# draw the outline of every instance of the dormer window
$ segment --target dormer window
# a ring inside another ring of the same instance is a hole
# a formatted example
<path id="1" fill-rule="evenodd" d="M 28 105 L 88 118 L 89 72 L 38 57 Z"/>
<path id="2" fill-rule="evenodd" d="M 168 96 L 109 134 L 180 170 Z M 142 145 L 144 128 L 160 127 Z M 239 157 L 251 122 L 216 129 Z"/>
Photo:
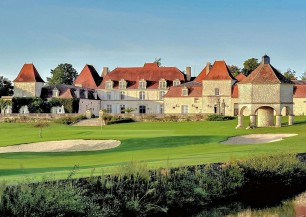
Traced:
<path id="1" fill-rule="evenodd" d="M 55 87 L 52 91 L 52 97 L 59 97 L 59 90 L 56 88 Z"/>
<path id="2" fill-rule="evenodd" d="M 167 83 L 165 79 L 161 79 L 159 82 L 159 88 L 162 89 L 166 89 L 167 87 Z"/>
<path id="3" fill-rule="evenodd" d="M 219 96 L 220 95 L 219 88 L 215 88 L 215 96 Z"/>
<path id="4" fill-rule="evenodd" d="M 182 90 L 182 96 L 188 96 L 188 88 L 186 87 L 185 86 Z"/>
<path id="5" fill-rule="evenodd" d="M 147 84 L 147 82 L 143 79 L 142 78 L 139 82 L 139 89 L 145 89 Z"/>
<path id="6" fill-rule="evenodd" d="M 106 89 L 112 89 L 113 87 L 113 82 L 114 81 L 110 80 L 106 82 Z"/>
<path id="7" fill-rule="evenodd" d="M 122 78 L 119 82 L 119 89 L 126 89 L 127 85 L 127 82 L 123 79 Z"/>
<path id="8" fill-rule="evenodd" d="M 178 79 L 177 79 L 173 81 L 173 86 L 177 86 L 181 84 L 180 80 Z"/>

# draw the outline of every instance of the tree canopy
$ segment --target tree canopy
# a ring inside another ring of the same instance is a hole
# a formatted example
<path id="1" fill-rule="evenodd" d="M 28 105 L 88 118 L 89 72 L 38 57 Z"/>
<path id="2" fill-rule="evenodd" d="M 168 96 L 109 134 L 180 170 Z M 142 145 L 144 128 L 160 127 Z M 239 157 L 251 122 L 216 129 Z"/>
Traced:
<path id="1" fill-rule="evenodd" d="M 301 80 L 306 80 L 306 69 L 302 74 L 301 76 Z"/>
<path id="2" fill-rule="evenodd" d="M 5 78 L 2 76 L 0 76 L 0 97 L 3 96 L 9 96 L 13 95 L 13 89 L 12 82 L 6 78 Z"/>
<path id="3" fill-rule="evenodd" d="M 296 79 L 296 74 L 295 70 L 291 70 L 289 67 L 287 70 L 283 75 L 287 78 L 291 80 L 296 80 L 297 78 Z"/>
<path id="4" fill-rule="evenodd" d="M 78 75 L 77 71 L 75 70 L 71 64 L 65 63 L 63 64 L 59 64 L 55 69 L 51 70 L 51 77 L 49 77 L 48 76 L 47 81 L 50 85 L 61 84 L 66 84 L 70 85 L 73 84 L 74 81 Z"/>
<path id="5" fill-rule="evenodd" d="M 234 77 L 235 77 L 241 73 L 241 70 L 238 66 L 234 65 L 229 65 L 228 68 L 231 73 L 233 76 Z"/>
<path id="6" fill-rule="evenodd" d="M 258 59 L 254 58 L 251 58 L 247 60 L 243 63 L 244 68 L 242 69 L 242 73 L 246 76 L 247 76 L 254 70 L 258 67 L 260 63 L 259 64 Z"/>

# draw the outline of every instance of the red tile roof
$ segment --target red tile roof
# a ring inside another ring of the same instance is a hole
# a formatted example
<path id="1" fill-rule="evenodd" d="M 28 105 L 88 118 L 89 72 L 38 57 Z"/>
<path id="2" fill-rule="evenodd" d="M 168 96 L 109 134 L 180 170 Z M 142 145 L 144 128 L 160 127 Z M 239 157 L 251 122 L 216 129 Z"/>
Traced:
<path id="1" fill-rule="evenodd" d="M 39 74 L 37 70 L 33 64 L 24 64 L 16 79 L 12 82 L 44 82 L 44 81 Z"/>
<path id="2" fill-rule="evenodd" d="M 247 77 L 242 73 L 241 73 L 235 77 L 236 80 L 240 82 L 241 81 L 245 79 Z"/>
<path id="3" fill-rule="evenodd" d="M 80 85 L 85 88 L 89 88 L 96 89 L 100 83 L 102 79 L 97 72 L 93 66 L 91 65 L 86 64 L 80 74 L 76 79 L 74 83 L 76 85 Z"/>
<path id="4" fill-rule="evenodd" d="M 202 84 L 197 82 L 191 81 L 193 82 L 187 82 L 187 83 L 176 86 L 171 87 L 164 97 L 201 97 L 202 95 Z M 188 89 L 188 96 L 182 96 L 182 89 L 185 87 L 189 88 Z"/>
<path id="5" fill-rule="evenodd" d="M 236 84 L 232 86 L 232 96 L 231 94 L 232 98 L 238 98 L 239 97 L 238 86 L 237 84 Z"/>
<path id="6" fill-rule="evenodd" d="M 142 67 L 120 68 L 115 69 L 106 75 L 102 82 L 97 89 L 105 89 L 105 82 L 109 80 L 114 81 L 114 89 L 118 88 L 119 80 L 123 79 L 127 81 L 127 89 L 138 89 L 140 79 L 143 79 L 147 81 L 147 89 L 158 89 L 159 85 L 159 79 L 165 79 L 170 87 L 172 85 L 172 81 L 178 79 L 183 83 L 185 80 L 184 75 L 178 68 L 174 67 L 160 67 L 155 63 L 147 63 Z"/>
<path id="7" fill-rule="evenodd" d="M 215 61 L 208 75 L 203 78 L 203 80 L 235 80 L 235 79 L 230 72 L 225 62 L 226 61 Z"/>
<path id="8" fill-rule="evenodd" d="M 206 75 L 207 70 L 208 69 L 206 68 L 210 66 L 206 66 L 204 68 L 200 73 L 194 80 L 194 81 L 198 82 L 202 82 L 202 81 Z"/>
<path id="9" fill-rule="evenodd" d="M 257 84 L 276 84 L 285 83 L 292 84 L 292 82 L 281 74 L 281 73 L 276 70 L 273 66 L 269 64 L 265 64 L 261 63 L 249 76 L 240 82 L 242 84 L 248 83 Z"/>
<path id="10" fill-rule="evenodd" d="M 306 85 L 300 84 L 296 85 L 298 84 L 294 85 L 294 90 L 293 97 L 296 98 L 306 98 Z"/>

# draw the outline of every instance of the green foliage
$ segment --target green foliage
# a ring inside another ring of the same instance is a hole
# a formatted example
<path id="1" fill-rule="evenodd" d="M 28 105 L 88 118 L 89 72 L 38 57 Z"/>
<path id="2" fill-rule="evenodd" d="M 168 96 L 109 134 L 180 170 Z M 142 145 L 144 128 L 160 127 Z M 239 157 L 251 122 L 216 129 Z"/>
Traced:
<path id="1" fill-rule="evenodd" d="M 10 105 L 12 105 L 12 101 L 8 100 L 7 100 L 0 98 L 0 111 L 4 110 Z"/>
<path id="2" fill-rule="evenodd" d="M 259 64 L 258 59 L 254 58 L 251 58 L 247 60 L 243 63 L 244 68 L 242 69 L 242 73 L 246 76 L 247 76 L 258 67 L 260 63 Z"/>
<path id="3" fill-rule="evenodd" d="M 292 80 L 296 80 L 297 79 L 296 76 L 296 71 L 295 70 L 291 70 L 289 67 L 286 72 L 283 74 L 287 79 Z"/>
<path id="4" fill-rule="evenodd" d="M 76 123 L 80 121 L 81 120 L 87 119 L 86 118 L 86 116 L 84 115 L 79 115 L 75 116 L 69 116 L 61 117 L 57 119 L 54 120 L 55 123 L 68 125 Z"/>
<path id="5" fill-rule="evenodd" d="M 234 77 L 238 76 L 241 72 L 241 70 L 238 66 L 234 65 L 229 65 L 228 68 L 231 73 L 233 76 Z"/>
<path id="6" fill-rule="evenodd" d="M 161 60 L 161 58 L 160 57 L 156 57 L 154 61 L 155 64 L 156 62 L 158 66 L 161 66 L 162 65 Z"/>
<path id="7" fill-rule="evenodd" d="M 125 111 L 124 112 L 129 114 L 130 113 L 136 110 L 133 108 L 127 108 L 123 110 Z"/>
<path id="8" fill-rule="evenodd" d="M 59 64 L 55 69 L 51 70 L 51 77 L 49 77 L 47 78 L 47 82 L 51 85 L 61 84 L 65 84 L 72 85 L 74 81 L 78 75 L 77 71 L 75 70 L 71 64 L 65 63 L 63 64 Z"/>
<path id="9" fill-rule="evenodd" d="M 63 104 L 66 113 L 77 113 L 79 109 L 79 99 L 64 99 L 52 98 L 51 100 L 47 101 L 42 99 L 38 97 L 34 98 L 30 97 L 13 97 L 12 102 L 12 107 L 13 113 L 19 113 L 20 108 L 23 106 L 27 105 L 30 113 L 50 113 L 51 108 L 54 106 L 62 106 Z"/>
<path id="10" fill-rule="evenodd" d="M 302 73 L 301 80 L 306 80 L 306 70 Z"/>
<path id="11" fill-rule="evenodd" d="M 14 91 L 14 89 L 11 81 L 6 78 L 5 78 L 2 76 L 0 76 L 0 97 L 5 96 L 12 96 Z"/>
<path id="12" fill-rule="evenodd" d="M 36 128 L 39 128 L 40 130 L 39 137 L 42 138 L 42 129 L 48 127 L 49 127 L 50 123 L 49 125 L 49 122 L 43 121 L 38 121 L 40 122 L 36 122 L 33 126 Z"/>
<path id="13" fill-rule="evenodd" d="M 226 116 L 222 115 L 212 114 L 213 115 L 208 115 L 207 120 L 210 121 L 223 121 L 232 120 L 236 118 L 231 116 Z"/>

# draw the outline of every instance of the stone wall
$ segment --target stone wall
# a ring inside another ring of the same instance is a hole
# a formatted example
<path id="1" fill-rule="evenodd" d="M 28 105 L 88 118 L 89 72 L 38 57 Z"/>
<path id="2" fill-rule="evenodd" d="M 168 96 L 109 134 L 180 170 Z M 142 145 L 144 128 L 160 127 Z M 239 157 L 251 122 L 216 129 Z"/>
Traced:
<path id="1" fill-rule="evenodd" d="M 85 114 L 86 112 L 86 110 L 91 110 L 93 115 L 98 116 L 99 114 L 100 109 L 101 111 L 101 101 L 99 100 L 84 99 L 80 99 L 79 104 L 79 112 L 77 113 L 81 114 Z"/>
<path id="2" fill-rule="evenodd" d="M 170 98 L 165 98 L 164 103 L 164 110 L 165 114 L 181 114 L 182 112 L 182 106 L 187 106 L 188 112 L 190 114 L 196 114 L 204 112 L 202 110 L 203 105 L 202 104 L 202 97 L 172 97 Z"/>
<path id="3" fill-rule="evenodd" d="M 42 82 L 15 82 L 14 85 L 14 97 L 40 97 L 41 93 L 41 90 L 44 85 L 44 83 Z"/>

